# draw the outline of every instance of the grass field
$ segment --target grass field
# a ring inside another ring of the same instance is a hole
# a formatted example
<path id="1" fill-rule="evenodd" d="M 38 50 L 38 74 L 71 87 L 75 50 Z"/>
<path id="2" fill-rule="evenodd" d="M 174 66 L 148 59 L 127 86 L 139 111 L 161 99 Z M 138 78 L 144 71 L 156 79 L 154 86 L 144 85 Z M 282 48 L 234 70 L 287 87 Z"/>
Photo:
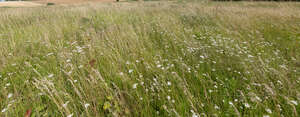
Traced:
<path id="1" fill-rule="evenodd" d="M 123 2 L 119 3 L 88 3 L 80 5 L 25 8 L 0 8 L 0 117 L 39 117 L 43 116 L 48 117 L 83 117 L 124 116 L 147 117 L 157 116 L 194 117 L 214 116 L 263 117 L 296 117 L 300 115 L 300 3 L 288 2 L 284 3 L 266 2 Z"/>

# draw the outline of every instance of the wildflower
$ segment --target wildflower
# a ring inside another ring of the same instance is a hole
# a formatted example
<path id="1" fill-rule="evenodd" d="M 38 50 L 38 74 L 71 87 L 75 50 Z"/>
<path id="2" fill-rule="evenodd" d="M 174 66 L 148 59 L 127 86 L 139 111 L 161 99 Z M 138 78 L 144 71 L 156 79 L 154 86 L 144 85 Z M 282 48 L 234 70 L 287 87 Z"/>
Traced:
<path id="1" fill-rule="evenodd" d="M 198 115 L 192 110 L 191 109 L 192 114 L 193 112 L 192 117 L 198 117 Z"/>
<path id="2" fill-rule="evenodd" d="M 87 103 L 83 106 L 87 109 L 90 105 L 90 104 Z"/>
<path id="3" fill-rule="evenodd" d="M 219 109 L 220 109 L 216 104 L 214 108 L 218 110 Z"/>
<path id="4" fill-rule="evenodd" d="M 78 80 L 74 80 L 75 83 L 79 81 Z"/>
<path id="5" fill-rule="evenodd" d="M 69 59 L 66 60 L 67 64 L 68 63 L 72 61 Z"/>
<path id="6" fill-rule="evenodd" d="M 243 105 L 247 108 L 250 108 L 250 105 L 247 103 L 246 103 Z"/>
<path id="7" fill-rule="evenodd" d="M 127 72 L 132 73 L 134 71 L 131 69 Z"/>
<path id="8" fill-rule="evenodd" d="M 272 113 L 271 109 L 267 108 L 266 111 L 267 112 L 270 114 Z"/>
<path id="9" fill-rule="evenodd" d="M 7 97 L 8 98 L 10 98 L 14 95 L 11 93 L 9 93 Z"/>
<path id="10" fill-rule="evenodd" d="M 233 104 L 230 100 L 229 103 L 230 105 L 234 105 Z"/>
<path id="11" fill-rule="evenodd" d="M 139 83 L 135 83 L 134 85 L 133 83 L 133 89 L 136 89 L 138 84 Z"/>
<path id="12" fill-rule="evenodd" d="M 7 87 L 11 85 L 12 84 L 8 83 L 6 85 Z"/>
<path id="13" fill-rule="evenodd" d="M 172 98 L 169 96 L 167 96 L 167 99 L 170 100 Z"/>
<path id="14" fill-rule="evenodd" d="M 171 82 L 169 80 L 167 83 L 168 86 L 171 86 Z"/>
<path id="15" fill-rule="evenodd" d="M 1 112 L 3 113 L 7 111 L 7 108 L 4 108 Z"/>
<path id="16" fill-rule="evenodd" d="M 268 115 L 263 115 L 263 117 L 271 117 Z"/>
<path id="17" fill-rule="evenodd" d="M 66 108 L 69 102 L 68 100 L 66 103 L 62 105 L 65 109 Z"/>
<path id="18" fill-rule="evenodd" d="M 159 68 L 163 65 L 157 65 L 157 68 Z"/>
<path id="19" fill-rule="evenodd" d="M 194 113 L 193 113 L 192 117 L 198 117 L 198 115 Z"/>

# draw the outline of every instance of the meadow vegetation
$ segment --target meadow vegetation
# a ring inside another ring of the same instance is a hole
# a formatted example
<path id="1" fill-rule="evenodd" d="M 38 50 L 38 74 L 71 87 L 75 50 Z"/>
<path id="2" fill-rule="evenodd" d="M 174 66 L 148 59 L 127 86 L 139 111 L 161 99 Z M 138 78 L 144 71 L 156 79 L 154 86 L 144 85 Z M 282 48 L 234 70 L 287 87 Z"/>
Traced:
<path id="1" fill-rule="evenodd" d="M 132 2 L 110 3 L 92 3 L 77 5 L 28 8 L 0 8 L 0 117 L 22 117 L 27 111 L 32 117 L 47 116 L 56 117 L 65 116 L 69 117 L 138 116 L 150 117 L 155 116 L 197 117 L 204 116 L 248 116 L 269 117 L 278 116 L 293 117 L 300 116 L 300 3 L 236 2 L 225 3 L 211 2 L 185 2 Z"/>

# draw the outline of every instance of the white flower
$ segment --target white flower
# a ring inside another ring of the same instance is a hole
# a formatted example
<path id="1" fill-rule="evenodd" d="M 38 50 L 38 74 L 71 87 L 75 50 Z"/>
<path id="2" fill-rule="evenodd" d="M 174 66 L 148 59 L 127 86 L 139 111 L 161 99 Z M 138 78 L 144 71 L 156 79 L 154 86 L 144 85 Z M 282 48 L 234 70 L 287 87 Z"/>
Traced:
<path id="1" fill-rule="evenodd" d="M 219 109 L 220 109 L 216 104 L 214 108 L 218 110 Z"/>
<path id="2" fill-rule="evenodd" d="M 193 113 L 192 117 L 197 117 L 199 116 L 195 113 Z"/>
<path id="3" fill-rule="evenodd" d="M 73 115 L 73 113 L 67 116 L 68 117 L 72 117 Z"/>
<path id="4" fill-rule="evenodd" d="M 131 69 L 127 72 L 132 73 L 134 71 Z"/>
<path id="5" fill-rule="evenodd" d="M 7 108 L 4 108 L 1 112 L 3 113 L 7 111 Z"/>
<path id="6" fill-rule="evenodd" d="M 87 103 L 83 106 L 86 108 L 87 108 L 91 105 Z"/>
<path id="7" fill-rule="evenodd" d="M 268 115 L 263 115 L 263 117 L 271 117 Z"/>
<path id="8" fill-rule="evenodd" d="M 157 65 L 157 68 L 159 68 L 163 65 Z"/>
<path id="9" fill-rule="evenodd" d="M 298 105 L 297 101 L 293 100 L 289 102 L 291 102 L 291 103 L 297 106 Z"/>
<path id="10" fill-rule="evenodd" d="M 74 80 L 75 83 L 79 81 L 78 80 Z"/>
<path id="11" fill-rule="evenodd" d="M 271 109 L 267 108 L 266 110 L 270 115 L 272 113 Z"/>
<path id="12" fill-rule="evenodd" d="M 11 93 L 9 93 L 7 97 L 8 98 L 10 98 L 14 95 Z"/>
<path id="13" fill-rule="evenodd" d="M 230 105 L 234 105 L 233 104 L 230 100 L 229 103 Z"/>
<path id="14" fill-rule="evenodd" d="M 68 63 L 72 61 L 69 59 L 67 59 L 66 62 L 68 62 Z"/>
<path id="15" fill-rule="evenodd" d="M 243 105 L 247 108 L 250 108 L 250 105 L 247 103 L 246 103 Z"/>
<path id="16" fill-rule="evenodd" d="M 167 99 L 170 100 L 172 98 L 169 96 L 167 96 Z"/>
<path id="17" fill-rule="evenodd" d="M 66 103 L 62 105 L 65 109 L 66 108 L 69 102 L 68 100 Z"/>
<path id="18" fill-rule="evenodd" d="M 167 83 L 168 86 L 171 86 L 171 82 L 169 80 Z"/>
<path id="19" fill-rule="evenodd" d="M 6 86 L 10 86 L 12 84 L 8 83 L 7 82 Z"/>
<path id="20" fill-rule="evenodd" d="M 133 83 L 133 89 L 136 89 L 138 84 L 139 83 L 135 83 L 134 85 Z"/>

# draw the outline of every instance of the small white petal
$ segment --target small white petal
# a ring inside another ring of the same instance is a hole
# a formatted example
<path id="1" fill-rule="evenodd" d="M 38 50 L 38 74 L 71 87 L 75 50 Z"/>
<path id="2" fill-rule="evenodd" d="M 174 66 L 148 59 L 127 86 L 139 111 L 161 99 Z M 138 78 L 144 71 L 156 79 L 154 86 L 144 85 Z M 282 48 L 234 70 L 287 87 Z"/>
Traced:
<path id="1" fill-rule="evenodd" d="M 9 93 L 7 97 L 8 98 L 10 98 L 14 95 L 11 93 Z"/>
<path id="2" fill-rule="evenodd" d="M 7 108 L 4 108 L 1 112 L 3 113 L 7 111 Z"/>
<path id="3" fill-rule="evenodd" d="M 135 83 L 134 85 L 133 83 L 133 89 L 136 89 L 138 84 L 139 83 Z"/>
<path id="4" fill-rule="evenodd" d="M 87 108 L 91 105 L 87 103 L 83 106 L 85 106 L 85 108 Z"/>
<path id="5" fill-rule="evenodd" d="M 272 113 L 271 109 L 267 108 L 266 110 L 270 115 Z"/>

